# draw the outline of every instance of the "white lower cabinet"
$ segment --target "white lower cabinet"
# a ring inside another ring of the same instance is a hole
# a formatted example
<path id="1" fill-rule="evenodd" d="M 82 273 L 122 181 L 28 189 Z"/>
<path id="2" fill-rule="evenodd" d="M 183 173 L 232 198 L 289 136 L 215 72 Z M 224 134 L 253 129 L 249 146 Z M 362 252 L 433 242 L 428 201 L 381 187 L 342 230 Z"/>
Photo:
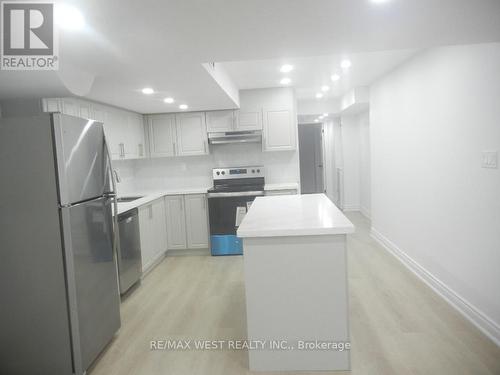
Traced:
<path id="1" fill-rule="evenodd" d="M 165 197 L 167 227 L 168 249 L 183 249 L 187 248 L 186 231 L 185 211 L 184 206 L 184 196 L 180 195 L 178 196 L 169 196 Z"/>
<path id="2" fill-rule="evenodd" d="M 209 236 L 208 229 L 208 213 L 206 196 L 203 194 L 197 194 L 195 195 L 187 195 L 184 197 L 186 217 L 187 241 L 188 248 L 208 248 L 208 240 Z"/>
<path id="3" fill-rule="evenodd" d="M 163 255 L 167 249 L 167 236 L 164 198 L 160 198 L 146 205 L 139 207 L 139 216 L 140 236 L 141 248 L 142 268 L 143 272 L 148 270 Z"/>
<path id="4" fill-rule="evenodd" d="M 187 249 L 209 248 L 208 220 L 206 196 L 203 194 L 193 194 L 182 196 L 184 195 L 169 196 L 165 197 L 168 239 L 168 249 L 176 250 Z"/>
<path id="5" fill-rule="evenodd" d="M 110 106 L 72 97 L 65 98 L 46 98 L 42 99 L 42 108 L 44 112 L 57 112 L 87 119 L 92 119 L 103 122 L 108 145 L 113 160 L 130 159 L 138 159 L 146 157 L 145 136 L 143 116 L 140 114 L 115 108 Z"/>

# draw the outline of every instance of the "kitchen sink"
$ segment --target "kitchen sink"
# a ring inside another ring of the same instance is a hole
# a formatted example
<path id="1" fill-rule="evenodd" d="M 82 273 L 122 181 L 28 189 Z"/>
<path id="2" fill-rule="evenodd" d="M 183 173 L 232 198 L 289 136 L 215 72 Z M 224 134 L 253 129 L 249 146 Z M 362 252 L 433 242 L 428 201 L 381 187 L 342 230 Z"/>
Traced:
<path id="1" fill-rule="evenodd" d="M 138 199 L 143 198 L 143 196 L 132 196 L 128 197 L 121 197 L 117 198 L 117 202 L 120 203 L 125 203 L 134 201 Z"/>

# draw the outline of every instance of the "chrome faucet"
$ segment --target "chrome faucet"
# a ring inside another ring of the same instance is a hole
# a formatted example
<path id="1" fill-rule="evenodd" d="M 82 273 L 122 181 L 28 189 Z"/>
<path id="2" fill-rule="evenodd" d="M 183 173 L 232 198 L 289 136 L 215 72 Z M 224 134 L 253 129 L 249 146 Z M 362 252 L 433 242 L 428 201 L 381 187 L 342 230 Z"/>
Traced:
<path id="1" fill-rule="evenodd" d="M 113 169 L 113 173 L 115 177 L 116 182 L 119 183 L 121 182 L 121 178 L 117 170 L 115 169 Z"/>

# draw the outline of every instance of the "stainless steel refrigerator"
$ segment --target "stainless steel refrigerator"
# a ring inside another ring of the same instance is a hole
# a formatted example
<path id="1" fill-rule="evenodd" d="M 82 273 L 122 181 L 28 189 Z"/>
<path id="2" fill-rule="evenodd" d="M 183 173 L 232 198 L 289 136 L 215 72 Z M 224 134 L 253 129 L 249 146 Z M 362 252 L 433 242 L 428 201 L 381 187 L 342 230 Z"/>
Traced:
<path id="1" fill-rule="evenodd" d="M 101 123 L 60 114 L 47 114 L 38 116 L 0 119 L 0 374 L 19 375 L 50 375 L 83 374 L 113 337 L 120 326 L 119 296 L 114 245 L 114 229 L 112 211 L 114 196 L 110 160 Z"/>

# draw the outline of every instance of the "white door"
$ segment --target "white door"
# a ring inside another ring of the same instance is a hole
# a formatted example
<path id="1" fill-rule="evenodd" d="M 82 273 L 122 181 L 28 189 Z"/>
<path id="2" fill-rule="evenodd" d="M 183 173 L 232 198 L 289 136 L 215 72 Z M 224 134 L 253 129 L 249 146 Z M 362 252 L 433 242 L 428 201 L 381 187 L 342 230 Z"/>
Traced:
<path id="1" fill-rule="evenodd" d="M 182 195 L 170 196 L 165 197 L 165 204 L 167 228 L 167 233 L 168 249 L 187 249 L 186 234 L 186 227 L 184 203 L 184 199 Z"/>
<path id="2" fill-rule="evenodd" d="M 149 204 L 144 206 L 139 207 L 139 219 L 140 237 L 141 251 L 142 269 L 143 273 L 152 263 L 154 256 L 154 250 L 153 235 L 154 231 L 153 218 L 153 204 Z"/>
<path id="3" fill-rule="evenodd" d="M 197 194 L 195 195 L 187 195 L 184 197 L 185 203 L 187 237 L 188 248 L 208 248 L 209 243 L 208 222 L 207 203 L 205 194 Z"/>
<path id="4" fill-rule="evenodd" d="M 208 154 L 207 135 L 205 116 L 205 112 L 195 112 L 191 113 L 184 113 L 176 115 L 177 144 L 178 146 L 177 154 L 180 156 L 203 155 Z"/>
<path id="5" fill-rule="evenodd" d="M 207 132 L 228 132 L 234 130 L 234 126 L 235 118 L 233 110 L 225 110 L 221 111 L 212 111 L 206 112 Z"/>
<path id="6" fill-rule="evenodd" d="M 245 110 L 236 111 L 236 130 L 250 131 L 255 130 L 262 130 L 262 110 L 249 111 Z"/>
<path id="7" fill-rule="evenodd" d="M 296 135 L 292 113 L 291 109 L 264 109 L 263 128 L 263 147 L 264 151 L 270 151 L 293 150 L 295 149 Z"/>
<path id="8" fill-rule="evenodd" d="M 169 115 L 152 115 L 148 117 L 149 143 L 151 157 L 170 157 L 175 156 L 176 140 L 175 115 L 171 114 Z"/>

